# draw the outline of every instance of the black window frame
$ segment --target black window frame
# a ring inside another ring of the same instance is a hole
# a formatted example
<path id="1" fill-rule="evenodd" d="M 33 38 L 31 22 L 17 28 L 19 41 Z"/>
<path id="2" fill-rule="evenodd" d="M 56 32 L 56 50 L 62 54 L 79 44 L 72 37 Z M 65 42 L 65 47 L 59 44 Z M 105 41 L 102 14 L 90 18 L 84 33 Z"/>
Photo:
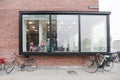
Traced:
<path id="1" fill-rule="evenodd" d="M 105 54 L 109 54 L 110 52 L 110 16 L 108 16 L 112 13 L 110 12 L 88 12 L 74 11 L 19 11 L 19 54 L 22 55 L 93 55 L 99 52 L 81 52 L 81 36 L 80 29 L 81 31 L 80 20 L 80 15 L 104 15 L 108 18 L 106 18 L 107 22 L 106 26 L 107 25 L 106 29 L 107 27 L 106 31 L 107 29 L 106 33 L 107 35 L 106 39 L 107 37 L 107 52 L 101 52 L 99 53 Z M 22 15 L 49 15 L 50 25 L 50 29 L 51 27 L 51 15 L 78 15 L 78 30 L 79 28 L 78 32 L 79 30 L 78 34 L 79 38 L 79 43 L 78 41 L 79 45 L 79 52 L 23 52 L 23 47 L 22 49 L 23 44 L 21 43 L 23 43 L 22 38 L 23 37 L 22 34 L 23 36 L 22 29 Z"/>

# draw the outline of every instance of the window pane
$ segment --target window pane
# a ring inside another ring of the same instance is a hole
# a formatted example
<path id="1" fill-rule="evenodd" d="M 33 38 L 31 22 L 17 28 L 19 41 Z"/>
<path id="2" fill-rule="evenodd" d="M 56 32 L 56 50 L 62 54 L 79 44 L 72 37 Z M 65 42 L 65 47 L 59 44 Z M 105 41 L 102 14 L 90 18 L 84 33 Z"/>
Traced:
<path id="1" fill-rule="evenodd" d="M 22 22 L 22 30 L 23 36 L 22 34 L 23 38 L 22 36 L 23 40 L 23 52 L 30 51 L 31 53 L 31 51 L 35 52 L 33 51 L 37 51 L 44 52 L 42 51 L 47 52 L 48 52 L 50 47 L 49 44 L 50 46 L 49 41 L 49 29 L 48 31 L 49 25 L 49 15 L 23 15 L 22 18 L 23 19 Z"/>
<path id="2" fill-rule="evenodd" d="M 106 38 L 107 40 L 106 33 L 107 35 L 106 28 L 106 16 L 98 15 L 82 15 L 80 16 L 81 20 L 81 51 L 84 52 L 106 52 L 107 50 L 107 42 Z"/>
<path id="3" fill-rule="evenodd" d="M 78 44 L 78 15 L 52 15 L 52 24 L 51 28 L 52 32 L 51 30 L 52 36 L 51 40 L 52 42 L 52 51 L 56 51 L 71 52 L 78 52 L 79 49 Z"/>

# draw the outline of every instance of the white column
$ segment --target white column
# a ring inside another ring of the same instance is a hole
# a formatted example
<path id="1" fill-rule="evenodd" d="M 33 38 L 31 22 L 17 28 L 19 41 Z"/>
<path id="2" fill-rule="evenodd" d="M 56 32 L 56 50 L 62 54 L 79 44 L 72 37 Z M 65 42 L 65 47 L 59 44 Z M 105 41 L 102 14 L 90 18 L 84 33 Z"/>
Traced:
<path id="1" fill-rule="evenodd" d="M 39 44 L 41 42 L 43 34 L 42 36 L 43 29 L 42 31 L 42 24 L 40 23 L 40 19 L 39 22 Z"/>
<path id="2" fill-rule="evenodd" d="M 23 23 L 23 29 L 22 27 L 23 30 L 22 31 L 23 35 L 22 33 L 23 38 L 22 36 L 23 40 L 22 38 L 23 44 L 22 42 L 23 46 L 23 52 L 26 52 L 26 46 L 27 48 L 26 43 L 26 21 L 24 19 L 22 23 Z"/>

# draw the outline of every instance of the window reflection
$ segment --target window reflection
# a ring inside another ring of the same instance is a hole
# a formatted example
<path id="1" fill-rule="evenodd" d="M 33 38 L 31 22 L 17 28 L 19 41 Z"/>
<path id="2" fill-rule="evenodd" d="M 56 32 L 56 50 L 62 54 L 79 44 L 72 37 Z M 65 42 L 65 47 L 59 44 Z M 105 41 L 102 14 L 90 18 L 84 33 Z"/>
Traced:
<path id="1" fill-rule="evenodd" d="M 81 15 L 81 51 L 84 52 L 106 52 L 107 50 L 107 41 L 106 38 L 107 40 L 106 32 L 107 34 L 106 29 L 106 16 L 102 16 L 98 15 L 100 16 L 94 15 Z"/>
<path id="2" fill-rule="evenodd" d="M 51 39 L 52 43 L 52 51 L 56 51 L 71 52 L 78 52 L 78 16 L 76 15 L 52 15 L 52 27 L 51 25 L 52 31 L 52 41 Z"/>

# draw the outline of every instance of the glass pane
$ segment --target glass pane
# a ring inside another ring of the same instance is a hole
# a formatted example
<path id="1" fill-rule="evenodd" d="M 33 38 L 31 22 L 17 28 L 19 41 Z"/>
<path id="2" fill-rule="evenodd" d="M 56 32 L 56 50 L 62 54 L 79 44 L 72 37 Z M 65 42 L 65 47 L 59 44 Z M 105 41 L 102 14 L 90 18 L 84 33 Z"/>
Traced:
<path id="1" fill-rule="evenodd" d="M 22 18 L 23 19 L 22 22 L 23 23 L 22 26 L 22 30 L 23 36 L 22 34 L 23 38 L 22 36 L 23 40 L 23 52 L 27 52 L 28 51 L 33 52 L 35 51 L 46 52 L 50 51 L 49 47 L 50 48 L 49 40 L 50 40 L 49 32 L 48 27 L 49 29 L 49 15 L 23 15 Z"/>
<path id="2" fill-rule="evenodd" d="M 106 20 L 106 16 L 98 15 L 81 15 L 80 17 L 81 19 L 81 23 L 80 21 L 81 25 L 81 51 L 84 52 L 106 52 L 107 50 L 107 38 L 106 33 L 107 35 L 106 28 L 107 25 Z"/>
<path id="3" fill-rule="evenodd" d="M 58 52 L 56 51 L 71 52 L 78 52 L 79 49 L 78 44 L 78 15 L 52 15 L 52 24 L 51 28 L 52 32 L 51 30 L 52 36 L 51 40 L 52 44 L 52 48 L 51 48 L 54 53 L 54 51 Z"/>

